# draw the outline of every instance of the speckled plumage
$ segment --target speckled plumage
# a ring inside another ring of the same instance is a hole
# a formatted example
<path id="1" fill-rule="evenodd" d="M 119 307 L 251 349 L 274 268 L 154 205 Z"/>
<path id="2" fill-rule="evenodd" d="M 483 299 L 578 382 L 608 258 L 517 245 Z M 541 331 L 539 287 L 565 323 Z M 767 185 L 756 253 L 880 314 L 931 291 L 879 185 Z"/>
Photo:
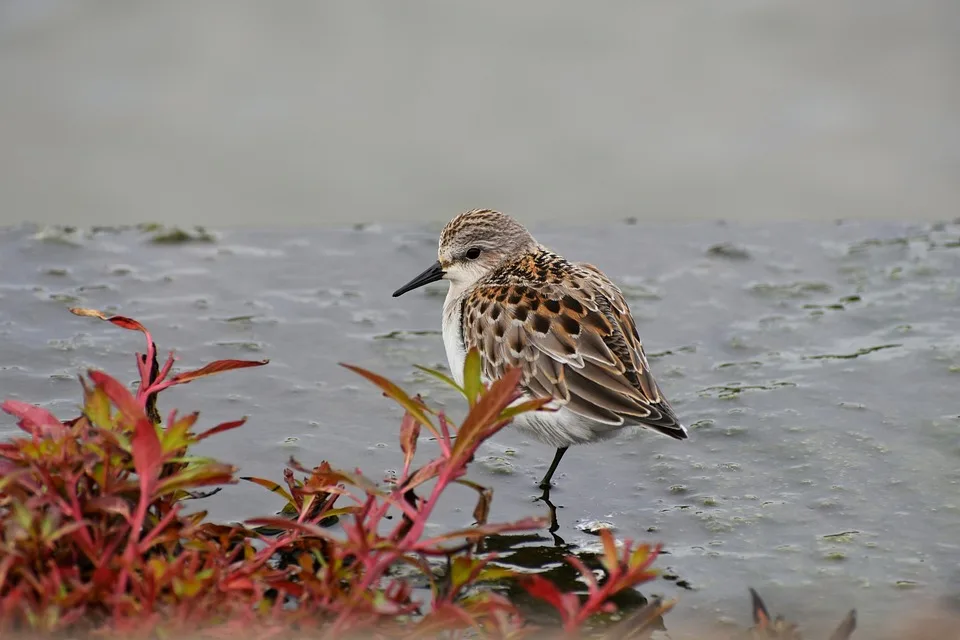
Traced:
<path id="1" fill-rule="evenodd" d="M 678 439 L 686 438 L 686 432 L 654 380 L 634 321 L 621 291 L 597 267 L 584 263 L 572 263 L 538 243 L 521 224 L 500 212 L 476 209 L 457 216 L 441 231 L 437 263 L 432 278 L 452 281 L 443 309 L 443 336 L 451 371 L 461 383 L 463 362 L 466 351 L 477 346 L 481 356 L 483 378 L 497 380 L 508 367 L 519 366 L 523 372 L 521 381 L 526 395 L 552 398 L 554 411 L 542 411 L 518 417 L 515 426 L 559 450 L 546 483 L 567 446 L 607 439 L 629 424 L 643 426 Z M 416 280 L 397 294 L 419 285 Z"/>

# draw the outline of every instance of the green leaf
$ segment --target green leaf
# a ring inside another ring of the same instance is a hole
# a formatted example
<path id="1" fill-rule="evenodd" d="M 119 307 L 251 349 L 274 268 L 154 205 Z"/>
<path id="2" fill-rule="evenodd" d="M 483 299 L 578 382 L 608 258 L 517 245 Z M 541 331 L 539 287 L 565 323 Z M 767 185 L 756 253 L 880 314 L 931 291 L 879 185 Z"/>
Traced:
<path id="1" fill-rule="evenodd" d="M 451 592 L 455 594 L 464 586 L 473 581 L 482 568 L 486 561 L 481 559 L 461 555 L 454 558 L 450 565 L 450 571 L 449 578 Z"/>
<path id="2" fill-rule="evenodd" d="M 307 514 L 311 514 L 311 508 L 314 503 L 316 499 L 316 493 L 312 494 L 305 495 L 302 505 L 300 509 L 300 513 Z"/>
<path id="3" fill-rule="evenodd" d="M 340 362 L 340 365 L 360 375 L 368 380 L 378 387 L 389 397 L 397 402 L 419 421 L 422 424 L 427 427 L 439 438 L 439 433 L 428 418 L 424 412 L 424 407 L 408 396 L 405 392 L 392 382 L 383 377 L 361 368 Z"/>
<path id="4" fill-rule="evenodd" d="M 418 365 L 414 365 L 414 367 L 427 374 L 454 388 L 466 397 L 466 393 L 463 387 L 450 377 L 439 371 Z"/>
<path id="5" fill-rule="evenodd" d="M 83 413 L 94 426 L 103 429 L 113 429 L 114 425 L 112 420 L 110 402 L 104 390 L 101 387 L 97 386 L 88 392 Z"/>
<path id="6" fill-rule="evenodd" d="M 513 406 L 509 406 L 500 413 L 499 419 L 502 420 L 512 419 L 518 415 L 542 409 L 546 405 L 552 401 L 552 398 L 536 398 Z"/>
<path id="7" fill-rule="evenodd" d="M 449 580 L 454 593 L 466 586 L 482 581 L 499 581 L 517 576 L 516 572 L 506 568 L 490 564 L 490 558 L 480 558 L 460 555 L 454 558 L 451 562 Z"/>
<path id="8" fill-rule="evenodd" d="M 338 517 L 346 515 L 351 515 L 360 511 L 361 507 L 356 505 L 355 505 L 326 510 L 322 512 L 322 520 L 326 520 L 328 518 Z"/>
<path id="9" fill-rule="evenodd" d="M 641 544 L 629 555 L 629 566 L 631 569 L 640 568 L 648 568 L 655 560 L 659 553 L 659 548 L 652 549 L 648 544 Z"/>
<path id="10" fill-rule="evenodd" d="M 232 465 L 216 462 L 208 462 L 208 463 L 191 466 L 159 481 L 155 491 L 157 497 L 179 490 L 187 490 L 191 488 L 205 486 L 231 483 L 236 469 Z"/>
<path id="11" fill-rule="evenodd" d="M 32 528 L 33 518 L 31 511 L 26 506 L 19 502 L 15 502 L 13 505 L 13 510 L 14 520 L 21 529 L 28 531 Z"/>
<path id="12" fill-rule="evenodd" d="M 189 435 L 190 430 L 197 420 L 199 414 L 195 412 L 179 419 L 163 431 L 162 443 L 164 453 L 168 453 L 186 448 L 191 442 Z"/>
<path id="13" fill-rule="evenodd" d="M 481 374 L 481 359 L 479 350 L 474 347 L 468 353 L 465 358 L 463 376 L 464 381 L 463 388 L 470 407 L 474 406 L 482 389 Z"/>
<path id="14" fill-rule="evenodd" d="M 290 493 L 279 484 L 270 480 L 256 477 L 242 477 L 239 479 L 251 482 L 266 488 L 270 491 L 282 496 L 290 505 L 294 505 L 294 501 Z"/>
<path id="15" fill-rule="evenodd" d="M 516 571 L 497 565 L 487 564 L 476 577 L 475 581 L 499 582 L 508 579 L 514 578 L 518 575 Z"/>

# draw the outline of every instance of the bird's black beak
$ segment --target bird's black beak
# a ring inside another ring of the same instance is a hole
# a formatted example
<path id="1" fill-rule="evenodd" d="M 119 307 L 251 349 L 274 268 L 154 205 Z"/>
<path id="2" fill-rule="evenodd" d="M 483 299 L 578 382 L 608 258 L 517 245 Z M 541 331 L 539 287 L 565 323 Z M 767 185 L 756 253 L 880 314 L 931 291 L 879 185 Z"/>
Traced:
<path id="1" fill-rule="evenodd" d="M 439 261 L 438 261 L 392 294 L 392 297 L 398 297 L 405 293 L 433 282 L 439 281 L 445 274 Z"/>

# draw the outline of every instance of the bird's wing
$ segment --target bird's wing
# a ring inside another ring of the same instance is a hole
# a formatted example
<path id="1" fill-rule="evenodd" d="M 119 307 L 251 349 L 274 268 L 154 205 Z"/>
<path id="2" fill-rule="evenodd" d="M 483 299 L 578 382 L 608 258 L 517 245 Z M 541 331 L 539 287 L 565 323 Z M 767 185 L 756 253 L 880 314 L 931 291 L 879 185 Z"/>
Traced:
<path id="1" fill-rule="evenodd" d="M 462 331 L 467 350 L 476 347 L 480 351 L 484 377 L 492 380 L 500 378 L 508 367 L 521 367 L 523 384 L 535 397 L 551 397 L 571 411 L 612 430 L 627 424 L 639 424 L 679 439 L 686 438 L 686 433 L 652 376 L 636 327 L 621 291 L 592 265 L 566 263 L 570 268 L 565 281 L 480 282 L 465 299 L 462 310 Z"/>

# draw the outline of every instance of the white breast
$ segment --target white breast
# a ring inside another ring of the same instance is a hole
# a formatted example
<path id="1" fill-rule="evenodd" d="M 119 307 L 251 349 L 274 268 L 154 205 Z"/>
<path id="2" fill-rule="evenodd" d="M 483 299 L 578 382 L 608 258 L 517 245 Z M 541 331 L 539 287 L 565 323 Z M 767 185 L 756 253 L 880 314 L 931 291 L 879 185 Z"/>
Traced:
<path id="1" fill-rule="evenodd" d="M 461 317 L 462 297 L 454 292 L 453 287 L 451 287 L 444 303 L 442 323 L 442 335 L 449 367 L 453 378 L 458 384 L 463 385 L 463 369 L 466 351 L 462 340 L 461 333 L 462 315 Z"/>
<path id="2" fill-rule="evenodd" d="M 549 406 L 560 411 L 539 411 L 519 416 L 514 422 L 514 426 L 540 441 L 555 447 L 562 447 L 585 442 L 590 442 L 612 436 L 616 433 L 616 429 L 595 430 L 592 423 L 555 404 Z M 463 385 L 463 368 L 466 352 L 461 334 L 463 291 L 458 291 L 451 287 L 444 302 L 442 322 L 442 335 L 448 362 L 454 380 L 459 384 Z M 527 398 L 521 397 L 512 404 L 517 405 Z"/>

